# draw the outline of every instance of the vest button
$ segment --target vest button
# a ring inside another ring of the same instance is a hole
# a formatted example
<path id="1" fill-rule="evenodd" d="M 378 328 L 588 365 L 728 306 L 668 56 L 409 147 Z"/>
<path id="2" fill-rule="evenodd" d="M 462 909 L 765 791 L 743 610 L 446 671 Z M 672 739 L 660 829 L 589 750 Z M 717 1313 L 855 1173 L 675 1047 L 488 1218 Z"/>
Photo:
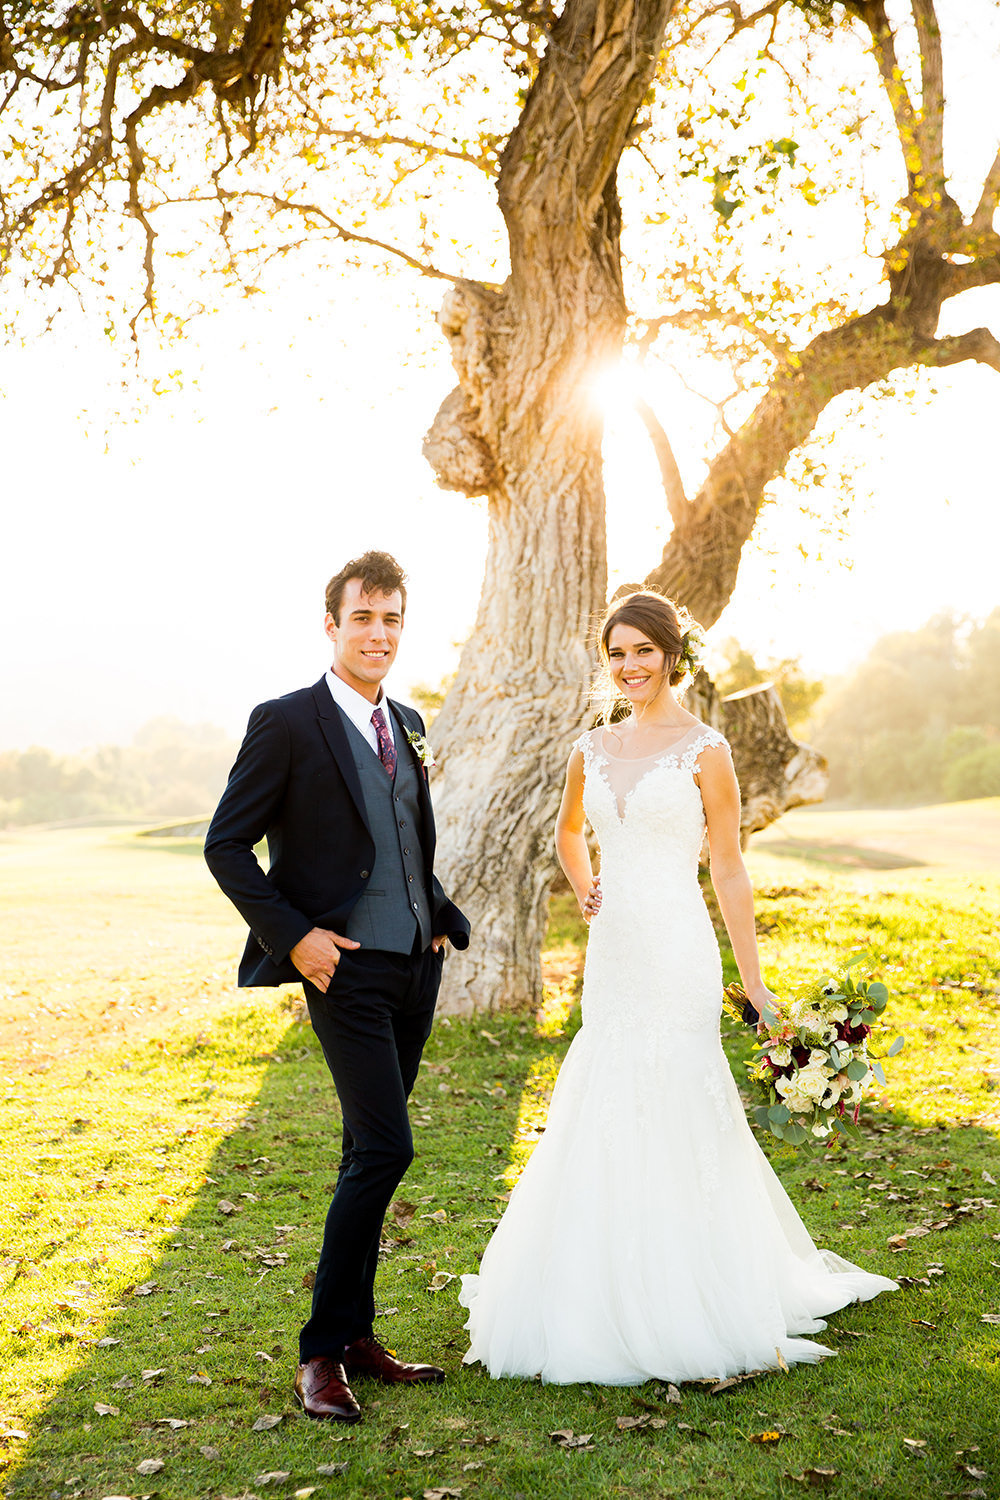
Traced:
<path id="1" fill-rule="evenodd" d="M 419 905 L 416 901 L 412 903 L 414 911 L 419 911 Z"/>
<path id="2" fill-rule="evenodd" d="M 410 854 L 410 850 L 407 846 L 407 848 L 404 848 L 403 852 L 404 856 L 408 856 Z"/>
<path id="3" fill-rule="evenodd" d="M 412 883 L 413 879 L 413 875 L 412 874 L 407 876 L 408 883 Z"/>
<path id="4" fill-rule="evenodd" d="M 360 872 L 360 876 L 363 880 L 369 878 L 370 873 L 366 868 Z"/>
<path id="5" fill-rule="evenodd" d="M 406 821 L 401 819 L 399 822 L 399 828 L 406 828 Z"/>

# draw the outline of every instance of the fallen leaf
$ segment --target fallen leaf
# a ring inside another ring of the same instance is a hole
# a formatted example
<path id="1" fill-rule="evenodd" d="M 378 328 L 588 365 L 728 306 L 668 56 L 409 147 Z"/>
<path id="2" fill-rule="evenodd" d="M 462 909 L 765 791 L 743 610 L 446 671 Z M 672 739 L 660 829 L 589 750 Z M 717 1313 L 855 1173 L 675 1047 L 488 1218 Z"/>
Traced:
<path id="1" fill-rule="evenodd" d="M 767 1373 L 765 1369 L 757 1369 L 723 1379 L 711 1385 L 709 1394 L 716 1395 Z"/>
<path id="2" fill-rule="evenodd" d="M 987 1471 L 970 1465 L 959 1465 L 960 1470 L 972 1478 L 978 1480 L 987 1478 Z"/>
<path id="3" fill-rule="evenodd" d="M 423 1500 L 460 1500 L 462 1493 L 461 1488 L 443 1487 L 427 1489 L 423 1490 Z"/>
<path id="4" fill-rule="evenodd" d="M 116 1416 L 120 1414 L 120 1408 L 118 1407 L 98 1402 L 94 1404 L 94 1411 L 100 1416 L 104 1416 L 111 1415 Z"/>
<path id="5" fill-rule="evenodd" d="M 989 1313 L 981 1315 L 981 1321 L 988 1324 L 1000 1325 L 1000 1314 Z"/>
<path id="6" fill-rule="evenodd" d="M 422 1218 L 434 1223 L 442 1224 L 448 1221 L 447 1211 L 442 1208 L 434 1211 L 428 1214 L 421 1215 Z"/>
<path id="7" fill-rule="evenodd" d="M 166 1425 L 173 1430 L 181 1430 L 186 1428 L 191 1425 L 188 1420 L 180 1419 L 173 1417 L 165 1417 L 167 1418 L 156 1419 L 156 1425 Z"/>
<path id="8" fill-rule="evenodd" d="M 0 1432 L 0 1438 L 12 1440 L 27 1440 L 29 1435 L 27 1431 L 16 1429 L 5 1429 Z"/>
<path id="9" fill-rule="evenodd" d="M 646 1414 L 634 1416 L 626 1415 L 617 1417 L 616 1422 L 616 1426 L 618 1430 L 623 1431 L 633 1430 L 650 1425 L 650 1416 Z"/>
<path id="10" fill-rule="evenodd" d="M 158 1473 L 164 1469 L 165 1465 L 164 1460 L 153 1458 L 142 1460 L 137 1466 L 137 1472 L 142 1475 L 150 1475 Z"/>
<path id="11" fill-rule="evenodd" d="M 212 1445 L 204 1445 L 199 1448 L 199 1451 L 206 1460 L 213 1461 L 219 1459 L 221 1455 L 220 1450 Z"/>
<path id="12" fill-rule="evenodd" d="M 141 1371 L 141 1378 L 145 1381 L 149 1382 L 156 1379 L 166 1372 L 166 1367 L 155 1368 Z"/>
<path id="13" fill-rule="evenodd" d="M 187 1376 L 187 1383 L 208 1386 L 212 1384 L 212 1379 L 207 1374 L 201 1373 L 195 1373 Z"/>
<path id="14" fill-rule="evenodd" d="M 282 1415 L 265 1414 L 261 1416 L 253 1423 L 252 1431 L 267 1431 L 276 1427 L 283 1419 Z"/>
<path id="15" fill-rule="evenodd" d="M 815 1487 L 822 1487 L 830 1484 L 838 1475 L 839 1471 L 825 1468 L 807 1468 L 801 1473 L 788 1475 L 795 1481 L 808 1484 Z"/>
<path id="16" fill-rule="evenodd" d="M 317 1466 L 317 1472 L 323 1476 L 332 1477 L 343 1474 L 347 1471 L 348 1465 L 348 1461 L 338 1463 L 322 1464 Z"/>
<path id="17" fill-rule="evenodd" d="M 691 1424 L 679 1421 L 676 1425 L 678 1431 L 687 1431 L 699 1436 L 708 1437 L 709 1435 L 707 1431 L 695 1427 Z"/>
<path id="18" fill-rule="evenodd" d="M 591 1451 L 593 1434 L 576 1434 L 570 1429 L 559 1429 L 548 1433 L 552 1442 L 565 1449 L 582 1450 Z"/>
<path id="19" fill-rule="evenodd" d="M 272 1355 L 264 1351 L 255 1351 L 254 1356 L 257 1359 L 266 1362 L 274 1362 L 274 1359 Z"/>
<path id="20" fill-rule="evenodd" d="M 158 1284 L 154 1281 L 150 1281 L 133 1287 L 132 1296 L 148 1296 L 153 1294 L 158 1288 Z"/>
<path id="21" fill-rule="evenodd" d="M 121 1341 L 119 1339 L 111 1337 L 103 1337 L 97 1341 L 95 1347 L 102 1348 L 110 1347 L 118 1345 Z"/>
<path id="22" fill-rule="evenodd" d="M 982 1180 L 991 1185 L 997 1185 L 997 1179 L 992 1176 L 985 1168 L 982 1172 Z"/>
<path id="23" fill-rule="evenodd" d="M 434 1448 L 428 1448 L 424 1449 L 413 1449 L 412 1452 L 415 1457 L 421 1458 L 433 1456 L 436 1451 Z"/>
<path id="24" fill-rule="evenodd" d="M 916 1451 L 926 1448 L 926 1440 L 919 1440 L 908 1438 L 902 1438 L 903 1444 L 910 1449 Z"/>
<path id="25" fill-rule="evenodd" d="M 481 1469 L 483 1465 L 481 1461 L 469 1461 L 463 1465 L 463 1472 L 468 1472 Z"/>
<path id="26" fill-rule="evenodd" d="M 240 1210 L 238 1206 L 229 1200 L 223 1199 L 217 1203 L 217 1211 L 225 1216 L 229 1216 L 239 1212 Z"/>
<path id="27" fill-rule="evenodd" d="M 498 1047 L 500 1046 L 500 1042 L 496 1036 L 485 1030 L 480 1030 L 479 1035 L 488 1042 L 493 1045 Z"/>
<path id="28" fill-rule="evenodd" d="M 427 1287 L 428 1292 L 437 1292 L 445 1288 L 451 1280 L 456 1279 L 455 1274 L 439 1271 L 432 1278 Z"/>
<path id="29" fill-rule="evenodd" d="M 316 1493 L 317 1486 L 308 1486 L 298 1489 L 293 1492 L 293 1500 L 309 1500 L 309 1497 Z"/>
<path id="30" fill-rule="evenodd" d="M 777 1367 L 785 1373 L 789 1373 L 789 1367 L 780 1348 L 776 1346 L 775 1351 Z"/>
<path id="31" fill-rule="evenodd" d="M 282 1483 L 288 1480 L 291 1476 L 291 1471 L 268 1471 L 258 1474 L 254 1478 L 254 1484 L 262 1487 L 272 1483 Z"/>
<path id="32" fill-rule="evenodd" d="M 753 1443 L 765 1445 L 778 1443 L 786 1434 L 778 1430 L 772 1429 L 749 1435 L 748 1440 Z"/>

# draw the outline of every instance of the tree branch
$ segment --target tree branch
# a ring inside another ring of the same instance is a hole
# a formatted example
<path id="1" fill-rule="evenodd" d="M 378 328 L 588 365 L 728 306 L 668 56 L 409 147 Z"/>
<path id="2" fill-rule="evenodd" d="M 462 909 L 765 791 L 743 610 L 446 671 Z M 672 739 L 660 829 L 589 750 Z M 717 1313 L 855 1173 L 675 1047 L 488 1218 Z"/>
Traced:
<path id="1" fill-rule="evenodd" d="M 652 408 L 646 401 L 640 397 L 635 399 L 635 408 L 649 434 L 659 465 L 661 477 L 669 511 L 675 526 L 681 523 L 688 505 L 680 472 L 667 434 Z"/>
<path id="2" fill-rule="evenodd" d="M 922 87 L 921 109 L 917 124 L 916 137 L 921 170 L 928 184 L 936 185 L 944 180 L 943 141 L 944 111 L 943 69 L 940 30 L 933 0 L 910 0 L 918 34 Z"/>
<path id="3" fill-rule="evenodd" d="M 970 227 L 974 235 L 987 234 L 992 230 L 993 221 L 1000 202 L 1000 151 L 998 151 L 986 177 L 980 198 L 971 221 Z"/>
<path id="4" fill-rule="evenodd" d="M 254 190 L 241 190 L 225 194 L 228 200 L 256 200 L 268 203 L 277 209 L 299 214 L 305 218 L 317 219 L 331 231 L 334 237 L 345 241 L 362 244 L 399 259 L 421 274 L 433 278 L 442 279 L 458 286 L 466 285 L 468 279 L 439 269 L 428 262 L 422 261 L 400 247 L 354 231 L 341 224 L 318 205 L 299 203 L 276 195 Z"/>

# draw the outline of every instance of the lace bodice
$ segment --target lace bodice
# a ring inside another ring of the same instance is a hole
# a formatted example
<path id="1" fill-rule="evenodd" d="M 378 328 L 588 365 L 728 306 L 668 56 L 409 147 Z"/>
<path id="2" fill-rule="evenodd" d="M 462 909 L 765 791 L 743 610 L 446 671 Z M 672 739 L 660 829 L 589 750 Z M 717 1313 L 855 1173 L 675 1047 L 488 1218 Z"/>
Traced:
<path id="1" fill-rule="evenodd" d="M 585 733 L 574 743 L 584 756 L 584 808 L 601 845 L 602 908 L 589 927 L 584 1013 L 617 1030 L 623 1025 L 677 1024 L 686 1028 L 717 1027 L 721 998 L 721 971 L 717 945 L 698 882 L 698 861 L 706 826 L 700 789 L 695 779 L 701 754 L 708 748 L 727 744 L 723 736 L 707 726 L 695 725 L 670 748 L 639 760 L 610 754 L 602 727 Z"/>

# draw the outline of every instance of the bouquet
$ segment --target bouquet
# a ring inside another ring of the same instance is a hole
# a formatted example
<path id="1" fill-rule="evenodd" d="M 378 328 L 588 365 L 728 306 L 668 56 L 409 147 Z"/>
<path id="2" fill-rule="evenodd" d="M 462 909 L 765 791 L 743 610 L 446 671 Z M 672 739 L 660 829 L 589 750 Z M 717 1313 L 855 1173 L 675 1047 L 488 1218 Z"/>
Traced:
<path id="1" fill-rule="evenodd" d="M 793 1147 L 812 1137 L 819 1141 L 833 1134 L 855 1136 L 862 1097 L 876 1081 L 884 1087 L 886 1080 L 881 1064 L 869 1052 L 869 1038 L 888 1004 L 889 992 L 884 984 L 854 974 L 866 958 L 859 954 L 833 976 L 823 976 L 776 1013 L 766 1009 L 761 1018 L 767 1030 L 756 1047 L 757 1057 L 748 1067 L 750 1078 L 763 1102 L 754 1110 L 756 1122 Z M 738 984 L 725 990 L 725 1008 L 730 1015 L 749 1024 L 757 1024 L 757 1014 Z M 885 1055 L 894 1056 L 903 1048 L 903 1038 L 897 1038 Z"/>

